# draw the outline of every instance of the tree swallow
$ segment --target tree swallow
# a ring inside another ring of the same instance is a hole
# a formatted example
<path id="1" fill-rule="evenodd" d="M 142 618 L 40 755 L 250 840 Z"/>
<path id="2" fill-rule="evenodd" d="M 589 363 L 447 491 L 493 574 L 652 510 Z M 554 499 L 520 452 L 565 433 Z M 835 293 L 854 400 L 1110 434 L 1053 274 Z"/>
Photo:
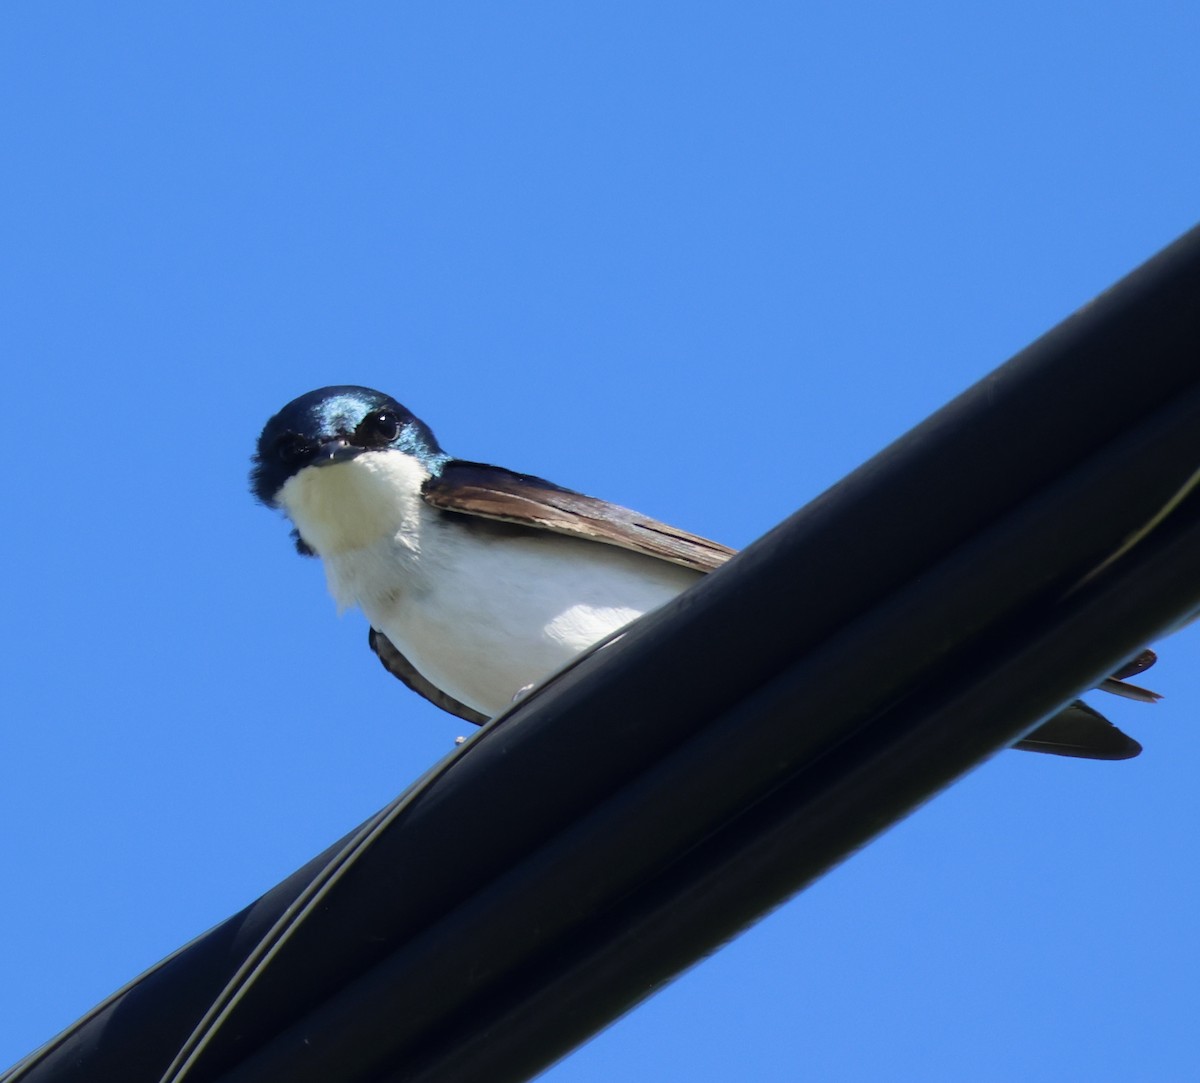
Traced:
<path id="1" fill-rule="evenodd" d="M 369 644 L 390 672 L 438 707 L 480 725 L 594 644 L 678 595 L 733 555 L 734 550 L 609 503 L 500 467 L 455 459 L 442 450 L 429 427 L 390 396 L 368 388 L 350 385 L 321 388 L 295 399 L 267 422 L 258 440 L 250 481 L 257 500 L 288 515 L 300 554 L 320 556 L 338 608 L 360 607 L 370 623 Z M 1014 747 L 1111 760 L 1137 755 L 1140 746 L 1079 700 Z M 1139 700 L 1157 696 L 1122 680 L 1154 662 L 1148 650 L 1101 686 Z"/>

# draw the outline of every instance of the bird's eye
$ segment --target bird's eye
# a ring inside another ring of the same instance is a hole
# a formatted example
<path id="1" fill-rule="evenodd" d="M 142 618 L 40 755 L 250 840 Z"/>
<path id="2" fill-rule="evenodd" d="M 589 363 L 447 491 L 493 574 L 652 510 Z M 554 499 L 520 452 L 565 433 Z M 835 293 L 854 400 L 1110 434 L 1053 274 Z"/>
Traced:
<path id="1" fill-rule="evenodd" d="M 367 415 L 360 424 L 356 434 L 365 446 L 387 444 L 394 440 L 399 433 L 400 425 L 400 419 L 394 412 L 386 410 L 378 410 Z"/>
<path id="2" fill-rule="evenodd" d="M 275 456 L 285 465 L 289 467 L 294 466 L 303 460 L 309 453 L 311 449 L 306 441 L 296 433 L 284 433 L 276 441 L 274 447 Z"/>

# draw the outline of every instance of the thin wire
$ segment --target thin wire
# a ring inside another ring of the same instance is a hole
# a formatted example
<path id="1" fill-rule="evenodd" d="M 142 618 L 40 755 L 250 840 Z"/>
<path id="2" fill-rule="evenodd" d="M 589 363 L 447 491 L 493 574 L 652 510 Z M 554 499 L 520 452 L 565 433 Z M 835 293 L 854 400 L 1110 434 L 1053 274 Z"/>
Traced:
<path id="1" fill-rule="evenodd" d="M 231 977 L 183 1044 L 161 1078 L 160 1083 L 182 1083 L 233 1011 L 307 917 L 379 836 L 425 792 L 483 740 L 507 720 L 518 707 L 524 707 L 578 664 L 625 635 L 625 628 L 616 631 L 573 659 L 501 714 L 487 722 L 472 738 L 467 740 L 360 827 L 318 874 L 280 915 Z"/>
<path id="2" fill-rule="evenodd" d="M 1159 527 L 1200 484 L 1200 468 L 1196 468 L 1153 516 L 1128 536 L 1117 549 L 1080 579 L 1067 593 L 1070 594 L 1084 586 L 1140 543 L 1152 532 Z"/>
<path id="3" fill-rule="evenodd" d="M 184 1042 L 161 1078 L 160 1083 L 182 1083 L 229 1016 L 306 918 L 381 834 L 430 787 L 520 707 L 525 707 L 571 670 L 624 635 L 628 628 L 622 628 L 582 652 L 466 740 L 361 826 L 275 920 L 214 999 Z M 142 982 L 208 936 L 212 929 L 190 940 L 101 1001 L 62 1032 L 0 1074 L 0 1083 L 16 1083 L 70 1038 Z"/>
<path id="4" fill-rule="evenodd" d="M 214 1038 L 223 1024 L 308 916 L 371 845 L 414 801 L 466 754 L 475 742 L 468 742 L 460 746 L 361 826 L 294 900 L 285 908 L 224 986 L 183 1044 L 161 1079 L 161 1083 L 181 1083 Z"/>

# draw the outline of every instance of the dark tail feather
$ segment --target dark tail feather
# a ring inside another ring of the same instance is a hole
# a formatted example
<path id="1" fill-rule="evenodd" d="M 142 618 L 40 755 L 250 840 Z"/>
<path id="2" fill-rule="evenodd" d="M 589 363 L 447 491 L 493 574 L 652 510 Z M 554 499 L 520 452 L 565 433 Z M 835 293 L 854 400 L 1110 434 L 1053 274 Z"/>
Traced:
<path id="1" fill-rule="evenodd" d="M 1103 760 L 1120 760 L 1135 757 L 1142 751 L 1142 746 L 1120 730 L 1098 712 L 1083 702 L 1077 700 L 1013 746 L 1017 749 L 1066 756 Z"/>

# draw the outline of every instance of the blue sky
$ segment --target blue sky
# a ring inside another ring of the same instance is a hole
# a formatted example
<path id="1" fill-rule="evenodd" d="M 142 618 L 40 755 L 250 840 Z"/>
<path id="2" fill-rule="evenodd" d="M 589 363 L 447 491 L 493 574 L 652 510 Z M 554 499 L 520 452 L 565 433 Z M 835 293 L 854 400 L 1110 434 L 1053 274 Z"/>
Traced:
<path id="1" fill-rule="evenodd" d="M 1196 222 L 1200 171 L 1199 9 L 1195 4 L 439 3 L 138 5 L 10 5 L 0 18 L 0 323 L 9 390 L 5 529 L 0 828 L 0 1067 L 19 1058 L 146 966 L 248 902 L 371 813 L 447 751 L 464 725 L 405 692 L 368 654 L 360 616 L 336 617 L 318 566 L 293 556 L 284 523 L 250 501 L 245 474 L 257 430 L 282 403 L 313 386 L 354 381 L 387 390 L 429 423 L 450 452 L 540 474 L 735 545 L 745 545 Z M 608 1080 L 1182 1080 L 1195 1078 L 1200 728 L 1199 633 L 1171 639 L 1147 682 L 1168 696 L 1154 709 L 1111 699 L 1101 705 L 1147 746 L 1140 760 L 1104 765 L 1005 752 L 547 1074 L 556 1083 Z"/>

